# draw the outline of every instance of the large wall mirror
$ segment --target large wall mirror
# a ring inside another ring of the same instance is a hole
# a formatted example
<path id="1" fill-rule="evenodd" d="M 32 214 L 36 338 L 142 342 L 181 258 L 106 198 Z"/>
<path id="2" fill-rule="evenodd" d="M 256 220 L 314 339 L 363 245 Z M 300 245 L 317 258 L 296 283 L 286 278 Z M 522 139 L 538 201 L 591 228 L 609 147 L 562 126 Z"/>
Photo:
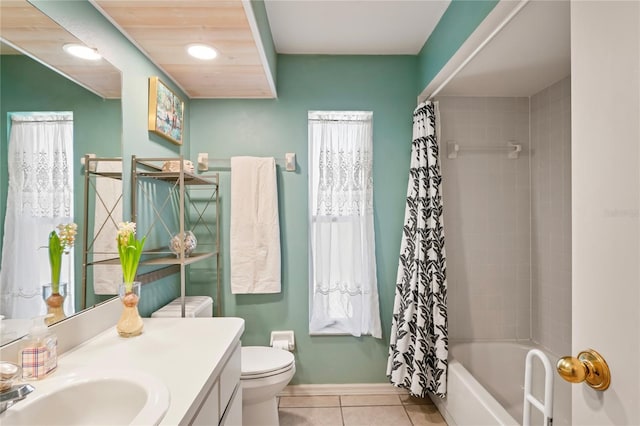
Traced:
<path id="1" fill-rule="evenodd" d="M 48 245 L 49 234 L 60 223 L 75 222 L 78 226 L 73 251 L 63 257 L 60 283 L 66 283 L 67 295 L 63 306 L 66 317 L 114 296 L 93 294 L 93 286 L 89 285 L 85 297 L 82 287 L 82 268 L 85 199 L 85 170 L 80 160 L 88 153 L 105 158 L 119 158 L 122 150 L 121 72 L 103 59 L 90 61 L 72 57 L 62 49 L 65 44 L 82 43 L 55 22 L 24 0 L 3 0 L 0 4 L 1 73 L 0 160 L 0 217 L 4 225 L 0 231 L 0 269 L 0 314 L 4 316 L 0 344 L 5 344 L 23 336 L 31 324 L 31 318 L 48 312 L 43 295 L 51 279 Z M 64 186 L 68 191 L 59 190 L 59 179 L 68 179 Z M 122 192 L 122 184 L 110 185 L 114 192 Z M 43 149 L 41 140 L 53 140 Z M 96 218 L 90 216 L 87 221 L 91 227 Z M 93 230 L 89 229 L 89 240 L 93 240 Z M 17 181 L 22 188 L 13 187 Z M 52 190 L 43 190 L 48 184 Z M 96 203 L 94 196 L 89 203 Z"/>

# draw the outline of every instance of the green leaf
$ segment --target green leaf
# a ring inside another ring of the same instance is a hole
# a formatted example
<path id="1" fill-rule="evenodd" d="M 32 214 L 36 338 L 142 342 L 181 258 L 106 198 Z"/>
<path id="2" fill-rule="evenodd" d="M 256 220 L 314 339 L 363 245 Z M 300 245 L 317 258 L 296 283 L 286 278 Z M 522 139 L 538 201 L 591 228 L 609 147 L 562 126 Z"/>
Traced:
<path id="1" fill-rule="evenodd" d="M 49 236 L 49 257 L 51 269 L 51 277 L 52 291 L 55 293 L 59 292 L 59 286 L 62 260 L 63 248 L 58 235 L 55 231 L 52 231 Z"/>

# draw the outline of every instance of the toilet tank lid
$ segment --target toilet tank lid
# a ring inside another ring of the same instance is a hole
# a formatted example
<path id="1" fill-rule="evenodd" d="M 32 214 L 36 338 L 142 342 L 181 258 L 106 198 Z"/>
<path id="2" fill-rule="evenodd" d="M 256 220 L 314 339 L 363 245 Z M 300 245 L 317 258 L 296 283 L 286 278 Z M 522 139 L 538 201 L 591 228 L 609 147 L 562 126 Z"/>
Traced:
<path id="1" fill-rule="evenodd" d="M 187 317 L 197 317 L 200 313 L 211 311 L 213 302 L 212 298 L 208 296 L 185 296 L 185 313 Z M 155 318 L 160 317 L 181 317 L 181 298 L 177 298 L 157 311 L 153 312 L 151 316 Z"/>
<path id="2" fill-rule="evenodd" d="M 265 373 L 277 370 L 282 369 L 294 363 L 295 359 L 292 353 L 284 350 L 270 347 L 250 346 L 246 347 L 242 347 L 241 362 L 242 375 L 250 375 Z"/>

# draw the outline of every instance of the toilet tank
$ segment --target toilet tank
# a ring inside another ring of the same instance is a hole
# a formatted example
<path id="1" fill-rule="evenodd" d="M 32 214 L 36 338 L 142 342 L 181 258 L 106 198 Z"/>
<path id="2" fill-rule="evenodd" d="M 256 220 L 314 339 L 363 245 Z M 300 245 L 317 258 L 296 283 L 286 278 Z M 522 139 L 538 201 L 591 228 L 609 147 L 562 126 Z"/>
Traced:
<path id="1" fill-rule="evenodd" d="M 185 317 L 213 317 L 213 301 L 211 297 L 207 296 L 185 296 Z M 152 313 L 151 318 L 181 317 L 181 299 L 178 298 L 156 311 Z"/>

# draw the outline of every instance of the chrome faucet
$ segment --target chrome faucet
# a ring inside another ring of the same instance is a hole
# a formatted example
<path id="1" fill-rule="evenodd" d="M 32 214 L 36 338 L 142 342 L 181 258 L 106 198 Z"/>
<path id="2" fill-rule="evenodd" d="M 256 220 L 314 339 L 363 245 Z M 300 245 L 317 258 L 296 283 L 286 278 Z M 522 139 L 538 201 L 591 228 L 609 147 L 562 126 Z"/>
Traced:
<path id="1" fill-rule="evenodd" d="M 35 390 L 34 387 L 28 384 L 21 384 L 19 385 L 15 385 L 4 391 L 0 392 L 0 414 L 16 403 L 27 397 L 26 396 L 30 393 Z"/>

